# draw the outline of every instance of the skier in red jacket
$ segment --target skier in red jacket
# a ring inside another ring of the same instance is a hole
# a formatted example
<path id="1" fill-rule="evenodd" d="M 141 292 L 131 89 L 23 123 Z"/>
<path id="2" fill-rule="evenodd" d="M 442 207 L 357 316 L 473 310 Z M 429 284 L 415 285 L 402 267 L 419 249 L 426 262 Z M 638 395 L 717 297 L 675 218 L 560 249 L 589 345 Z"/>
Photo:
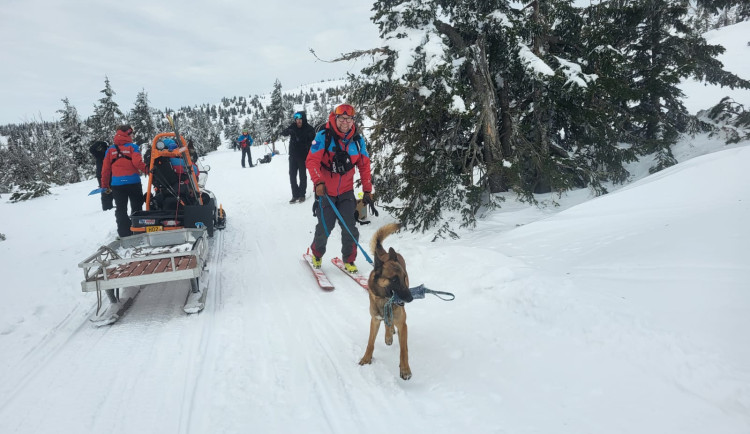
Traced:
<path id="1" fill-rule="evenodd" d="M 354 238 L 342 226 L 342 257 L 346 270 L 353 273 L 358 271 L 354 263 L 357 253 L 355 241 L 358 242 L 359 234 L 355 224 L 356 199 L 354 193 L 354 167 L 358 169 L 364 193 L 363 201 L 367 204 L 372 204 L 371 193 L 372 189 L 370 160 L 364 139 L 357 130 L 354 120 L 355 110 L 350 104 L 340 104 L 330 114 L 325 127 L 317 133 L 305 162 L 315 189 L 315 194 L 319 197 L 328 195 L 338 210 Z M 317 211 L 318 220 L 311 248 L 313 255 L 313 266 L 320 269 L 328 238 L 326 231 L 330 233 L 336 222 L 336 215 L 328 200 L 323 197 L 321 210 Z"/>
<path id="2" fill-rule="evenodd" d="M 141 156 L 139 148 L 132 140 L 133 128 L 129 125 L 121 125 L 114 136 L 114 145 L 109 147 L 105 156 L 102 169 L 101 184 L 103 188 L 108 188 L 107 192 L 112 194 L 115 202 L 115 212 L 118 234 L 120 238 L 132 235 L 131 228 L 131 223 L 127 209 L 128 201 L 130 201 L 131 213 L 142 210 L 144 200 L 140 176 L 147 171 Z"/>

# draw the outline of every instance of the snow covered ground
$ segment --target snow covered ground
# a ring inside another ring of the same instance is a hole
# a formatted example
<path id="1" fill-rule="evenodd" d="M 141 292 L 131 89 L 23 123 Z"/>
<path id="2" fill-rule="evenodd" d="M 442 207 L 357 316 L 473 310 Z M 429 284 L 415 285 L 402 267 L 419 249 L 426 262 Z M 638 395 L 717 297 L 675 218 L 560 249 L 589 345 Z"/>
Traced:
<path id="1" fill-rule="evenodd" d="M 53 195 L 17 204 L 0 200 L 0 272 L 0 433 L 301 433 L 401 432 L 408 433 L 618 433 L 745 434 L 750 432 L 750 252 L 749 145 L 726 146 L 702 135 L 682 141 L 674 150 L 681 164 L 647 177 L 647 161 L 631 167 L 636 182 L 593 200 L 586 189 L 561 197 L 541 196 L 541 209 L 509 200 L 457 240 L 431 241 L 431 234 L 398 233 L 385 240 L 406 257 L 411 283 L 457 294 L 455 301 L 445 302 L 431 296 L 407 305 L 412 380 L 404 381 L 398 377 L 398 346 L 387 347 L 379 333 L 372 366 L 359 366 L 369 331 L 368 299 L 364 291 L 328 261 L 339 251 L 340 235 L 335 229 L 323 267 L 337 289 L 330 293 L 320 291 L 300 257 L 313 238 L 312 202 L 290 205 L 286 155 L 252 169 L 241 169 L 239 153 L 222 149 L 204 158 L 211 169 L 207 184 L 227 210 L 228 222 L 219 256 L 211 268 L 211 287 L 204 312 L 189 317 L 182 310 L 188 282 L 146 287 L 126 315 L 112 327 L 94 328 L 89 321 L 95 309 L 95 294 L 81 292 L 79 262 L 116 235 L 113 211 L 101 212 L 98 198 L 86 194 L 97 185 L 94 180 L 52 189 Z M 376 228 L 393 219 L 385 213 L 360 229 L 365 246 Z M 357 263 L 366 274 L 371 268 L 360 255 Z"/>
<path id="2" fill-rule="evenodd" d="M 253 169 L 241 169 L 237 152 L 221 150 L 205 158 L 212 168 L 208 183 L 228 211 L 228 225 L 205 312 L 190 317 L 182 312 L 187 281 L 146 288 L 123 319 L 109 328 L 93 328 L 88 320 L 95 308 L 95 294 L 81 292 L 78 262 L 115 237 L 113 213 L 100 211 L 98 198 L 86 196 L 95 184 L 94 180 L 54 189 L 51 196 L 17 204 L 0 203 L 0 227 L 8 239 L 0 243 L 0 261 L 3 271 L 0 312 L 0 433 L 125 432 L 380 432 L 396 426 L 402 432 L 452 433 L 471 427 L 472 432 L 606 433 L 746 433 L 750 428 L 750 353 L 746 334 L 750 327 L 750 235 L 746 225 L 750 218 L 750 146 L 739 146 L 697 157 L 592 201 L 584 190 L 558 200 L 562 206 L 538 209 L 511 202 L 455 241 L 429 242 L 430 236 L 400 232 L 386 240 L 408 260 L 411 282 L 456 294 L 456 301 L 444 302 L 430 296 L 407 305 L 412 380 L 398 378 L 398 346 L 386 347 L 380 332 L 372 366 L 358 366 L 368 334 L 368 301 L 364 291 L 326 261 L 324 267 L 337 289 L 331 293 L 320 292 L 300 256 L 312 239 L 311 201 L 291 206 L 285 156 Z M 391 218 L 383 214 L 361 229 L 363 241 Z M 340 244 L 338 229 L 330 241 L 331 258 Z M 371 267 L 360 257 L 358 263 L 366 273 Z"/>

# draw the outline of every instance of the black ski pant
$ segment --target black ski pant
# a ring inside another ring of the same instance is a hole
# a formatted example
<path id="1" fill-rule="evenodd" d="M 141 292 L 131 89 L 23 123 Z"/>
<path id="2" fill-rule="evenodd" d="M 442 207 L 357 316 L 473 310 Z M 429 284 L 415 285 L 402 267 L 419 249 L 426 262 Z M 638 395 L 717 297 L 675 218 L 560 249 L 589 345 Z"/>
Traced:
<path id="1" fill-rule="evenodd" d="M 300 159 L 290 154 L 289 159 L 289 172 L 292 195 L 293 198 L 302 198 L 306 196 L 307 178 L 307 173 L 305 163 L 305 159 Z"/>
<path id="2" fill-rule="evenodd" d="M 343 218 L 344 222 L 354 236 L 354 239 L 344 227 L 341 228 L 342 249 L 341 248 L 342 258 L 345 263 L 354 262 L 357 255 L 357 248 L 355 243 L 359 238 L 359 233 L 355 224 L 354 213 L 356 206 L 356 201 L 353 190 L 336 196 L 329 196 Z M 316 257 L 320 258 L 325 254 L 328 237 L 325 230 L 326 227 L 330 235 L 338 219 L 329 201 L 324 197 L 320 198 L 316 197 L 317 216 L 318 220 L 311 249 L 313 253 Z M 319 204 L 322 200 L 322 214 Z"/>
<path id="3" fill-rule="evenodd" d="M 253 168 L 253 164 L 250 146 L 249 145 L 244 148 L 242 148 L 242 160 L 241 158 L 242 167 L 246 167 L 245 162 L 245 158 L 247 154 L 249 166 Z"/>
<path id="4" fill-rule="evenodd" d="M 131 229 L 131 221 L 129 217 L 127 205 L 130 202 L 131 213 L 142 210 L 144 200 L 141 183 L 113 186 L 111 187 L 115 205 L 115 214 L 117 225 L 118 235 L 121 237 L 132 235 Z"/>

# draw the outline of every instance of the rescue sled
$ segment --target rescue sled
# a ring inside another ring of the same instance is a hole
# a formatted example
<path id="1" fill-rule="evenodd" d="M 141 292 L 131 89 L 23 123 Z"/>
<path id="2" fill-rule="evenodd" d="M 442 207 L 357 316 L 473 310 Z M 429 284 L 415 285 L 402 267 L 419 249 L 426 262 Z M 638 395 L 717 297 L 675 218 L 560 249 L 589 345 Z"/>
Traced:
<path id="1" fill-rule="evenodd" d="M 207 170 L 202 171 L 200 175 L 190 156 L 185 140 L 180 136 L 181 146 L 165 147 L 165 139 L 179 137 L 174 133 L 160 133 L 154 139 L 147 159 L 149 171 L 145 210 L 130 215 L 132 236 L 116 240 L 100 248 L 79 264 L 85 276 L 81 284 L 83 292 L 97 292 L 97 311 L 91 321 L 98 325 L 110 324 L 118 320 L 145 286 L 189 279 L 190 287 L 183 310 L 187 313 L 198 313 L 204 308 L 208 284 L 208 262 L 221 247 L 222 235 L 214 237 L 214 231 L 225 228 L 226 215 L 213 194 L 204 188 Z M 110 305 L 101 313 L 103 290 L 110 300 Z M 185 170 L 175 171 L 177 165 Z"/>

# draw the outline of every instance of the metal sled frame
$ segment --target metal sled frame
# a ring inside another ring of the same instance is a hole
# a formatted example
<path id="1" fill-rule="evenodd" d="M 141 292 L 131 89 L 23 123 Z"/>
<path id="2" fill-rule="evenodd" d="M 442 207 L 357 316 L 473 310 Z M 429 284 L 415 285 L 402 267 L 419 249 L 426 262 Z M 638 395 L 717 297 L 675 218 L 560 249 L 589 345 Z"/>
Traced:
<path id="1" fill-rule="evenodd" d="M 208 237 L 206 229 L 179 229 L 179 230 L 145 233 L 124 238 L 101 247 L 93 254 L 77 265 L 83 269 L 84 279 L 81 283 L 83 292 L 88 292 L 188 279 L 196 279 L 201 275 L 208 255 Z M 137 253 L 131 257 L 121 258 L 116 251 L 122 248 L 146 251 L 150 248 L 175 246 L 191 242 L 192 246 L 190 251 L 138 255 Z"/>
<path id="2" fill-rule="evenodd" d="M 200 193 L 200 183 L 193 169 L 193 162 L 187 147 L 187 143 L 182 135 L 178 139 L 176 134 L 171 132 L 156 134 L 152 142 L 151 151 L 151 157 L 149 163 L 149 173 L 145 204 L 146 210 L 150 210 L 151 189 L 153 182 L 153 173 L 154 163 L 158 157 L 179 158 L 184 160 L 186 165 L 185 169 L 188 174 L 191 187 L 200 205 L 204 205 Z M 174 138 L 181 146 L 173 151 L 165 150 L 159 150 L 156 145 L 161 140 L 167 138 Z"/>

